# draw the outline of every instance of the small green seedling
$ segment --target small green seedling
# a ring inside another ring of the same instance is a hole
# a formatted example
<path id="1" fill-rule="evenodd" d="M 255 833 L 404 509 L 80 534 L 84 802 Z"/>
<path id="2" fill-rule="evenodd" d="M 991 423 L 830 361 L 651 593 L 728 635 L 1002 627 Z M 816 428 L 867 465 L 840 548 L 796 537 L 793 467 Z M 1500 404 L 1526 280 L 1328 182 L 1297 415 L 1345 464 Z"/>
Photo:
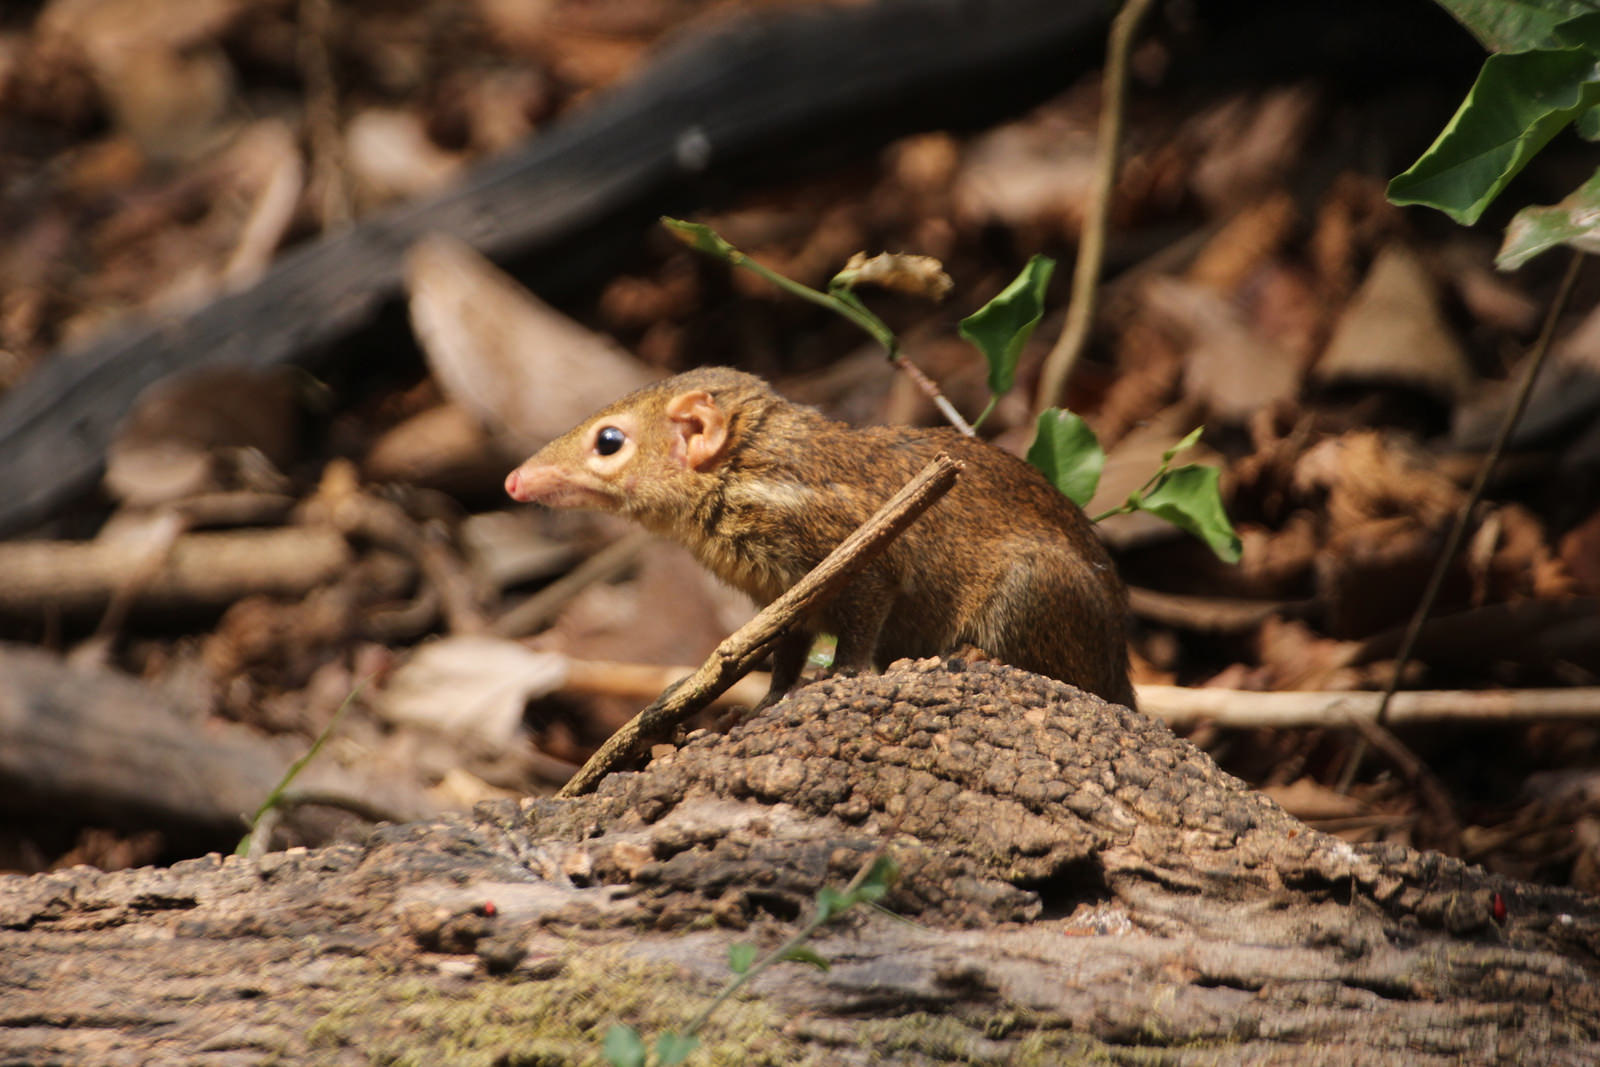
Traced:
<path id="1" fill-rule="evenodd" d="M 669 1067 L 680 1063 L 699 1046 L 697 1034 L 718 1007 L 768 967 L 781 962 L 800 962 L 828 971 L 831 963 L 807 944 L 819 929 L 861 904 L 878 904 L 898 877 L 898 866 L 883 849 L 862 866 L 849 885 L 842 890 L 826 885 L 816 892 L 811 917 L 790 938 L 762 957 L 754 945 L 739 942 L 729 947 L 728 963 L 733 978 L 682 1031 L 667 1031 L 657 1037 L 653 1062 L 644 1039 L 632 1026 L 616 1024 L 607 1029 L 603 1050 L 612 1067 Z"/>
<path id="2" fill-rule="evenodd" d="M 852 288 L 865 281 L 941 296 L 949 280 L 928 257 L 890 255 L 868 258 L 858 256 L 834 277 L 826 294 L 779 275 L 742 253 L 709 227 L 663 216 L 662 223 L 690 247 L 728 263 L 754 271 L 786 291 L 830 309 L 855 323 L 881 344 L 892 359 L 899 355 L 898 343 L 889 327 L 867 309 Z M 982 353 L 989 369 L 990 398 L 981 416 L 970 427 L 940 394 L 933 399 L 954 425 L 969 433 L 992 411 L 999 397 L 1012 388 L 1020 354 L 1043 315 L 1045 293 L 1055 265 L 1052 259 L 1036 254 L 1006 288 L 958 325 L 959 332 Z M 1171 457 L 1198 440 L 1198 429 L 1167 454 L 1157 472 L 1122 505 L 1098 518 L 1135 510 L 1150 512 L 1204 541 L 1224 562 L 1237 563 L 1241 545 L 1221 503 L 1217 470 L 1195 465 L 1171 468 Z M 1081 508 L 1091 499 L 1104 464 L 1105 454 L 1086 422 L 1071 413 L 1052 408 L 1039 415 L 1036 438 L 1026 458 Z M 885 272 L 900 280 L 912 276 L 902 284 L 883 280 Z"/>
<path id="3" fill-rule="evenodd" d="M 291 765 L 257 810 L 248 820 L 249 829 L 236 846 L 233 854 L 240 856 L 249 855 L 257 828 L 263 818 L 284 803 L 287 791 L 293 782 L 317 755 L 338 726 L 347 710 L 365 686 L 369 679 L 362 679 L 350 691 L 305 754 Z"/>

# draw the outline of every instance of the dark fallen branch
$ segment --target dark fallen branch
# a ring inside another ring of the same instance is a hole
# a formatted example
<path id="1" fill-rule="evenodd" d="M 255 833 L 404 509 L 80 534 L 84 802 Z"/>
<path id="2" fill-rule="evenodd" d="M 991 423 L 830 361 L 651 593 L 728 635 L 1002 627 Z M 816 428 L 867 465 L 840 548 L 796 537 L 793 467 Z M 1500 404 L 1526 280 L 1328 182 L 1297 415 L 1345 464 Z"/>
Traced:
<path id="1" fill-rule="evenodd" d="M 244 817 L 256 809 L 307 745 L 298 738 L 268 738 L 245 726 L 224 722 L 202 722 L 158 689 L 114 670 L 71 666 L 51 654 L 31 648 L 0 644 L 0 819 L 65 818 L 69 821 L 99 819 L 120 826 L 154 823 L 224 840 L 244 835 Z M 380 812 L 390 819 L 418 818 L 440 810 L 421 786 L 383 766 L 348 770 L 325 758 L 312 765 L 296 786 L 323 798 L 338 797 L 340 807 Z"/>

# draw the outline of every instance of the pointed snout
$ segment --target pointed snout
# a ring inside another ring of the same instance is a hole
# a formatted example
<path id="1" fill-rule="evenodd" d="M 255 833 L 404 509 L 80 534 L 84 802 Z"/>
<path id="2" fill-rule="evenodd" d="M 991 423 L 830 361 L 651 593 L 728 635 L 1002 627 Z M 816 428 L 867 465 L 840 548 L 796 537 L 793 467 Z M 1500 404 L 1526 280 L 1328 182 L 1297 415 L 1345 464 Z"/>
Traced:
<path id="1" fill-rule="evenodd" d="M 541 504 L 555 508 L 572 508 L 609 509 L 613 507 L 606 494 L 597 490 L 582 472 L 572 472 L 558 464 L 537 463 L 530 461 L 523 464 L 511 472 L 505 480 L 505 490 L 510 497 L 520 502 Z"/>
<path id="2" fill-rule="evenodd" d="M 505 490 L 510 497 L 521 502 L 537 502 L 547 497 L 562 484 L 563 480 L 556 468 L 549 466 L 536 466 L 526 463 L 511 471 L 505 481 Z"/>
<path id="3" fill-rule="evenodd" d="M 523 487 L 520 467 L 509 473 L 505 480 L 505 490 L 508 496 L 516 500 L 523 501 L 528 500 L 523 494 Z"/>

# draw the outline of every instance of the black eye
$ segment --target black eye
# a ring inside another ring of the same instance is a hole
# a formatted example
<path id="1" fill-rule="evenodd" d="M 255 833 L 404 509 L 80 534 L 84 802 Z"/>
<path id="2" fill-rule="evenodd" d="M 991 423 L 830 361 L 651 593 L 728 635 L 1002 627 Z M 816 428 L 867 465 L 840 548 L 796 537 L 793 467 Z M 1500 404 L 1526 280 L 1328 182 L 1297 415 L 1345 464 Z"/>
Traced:
<path id="1" fill-rule="evenodd" d="M 615 426 L 607 426 L 600 429 L 596 435 L 594 447 L 596 452 L 602 456 L 608 456 L 616 453 L 622 446 L 627 438 L 624 432 Z"/>

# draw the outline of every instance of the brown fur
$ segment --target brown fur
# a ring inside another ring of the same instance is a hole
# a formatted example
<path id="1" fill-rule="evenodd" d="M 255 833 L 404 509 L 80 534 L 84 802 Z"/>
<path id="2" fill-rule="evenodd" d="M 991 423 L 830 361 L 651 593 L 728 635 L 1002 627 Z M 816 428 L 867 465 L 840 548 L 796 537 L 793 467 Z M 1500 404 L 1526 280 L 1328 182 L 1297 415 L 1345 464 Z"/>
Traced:
<path id="1" fill-rule="evenodd" d="M 797 633 L 784 640 L 775 656 L 773 690 L 778 694 L 795 684 L 816 631 L 837 634 L 836 667 L 883 667 L 898 657 L 942 654 L 969 642 L 1011 664 L 1074 684 L 1132 707 L 1125 639 L 1126 595 L 1109 556 L 1080 509 L 1019 458 L 951 430 L 898 427 L 852 428 L 779 396 L 760 378 L 727 368 L 704 368 L 665 380 L 624 397 L 541 450 L 508 478 L 507 489 L 519 499 L 616 511 L 688 547 L 713 574 L 765 604 L 796 582 L 941 450 L 966 464 L 957 484 Z M 595 433 L 608 424 L 624 428 L 633 441 L 608 464 L 594 450 Z M 709 459 L 695 450 L 719 445 Z"/>

